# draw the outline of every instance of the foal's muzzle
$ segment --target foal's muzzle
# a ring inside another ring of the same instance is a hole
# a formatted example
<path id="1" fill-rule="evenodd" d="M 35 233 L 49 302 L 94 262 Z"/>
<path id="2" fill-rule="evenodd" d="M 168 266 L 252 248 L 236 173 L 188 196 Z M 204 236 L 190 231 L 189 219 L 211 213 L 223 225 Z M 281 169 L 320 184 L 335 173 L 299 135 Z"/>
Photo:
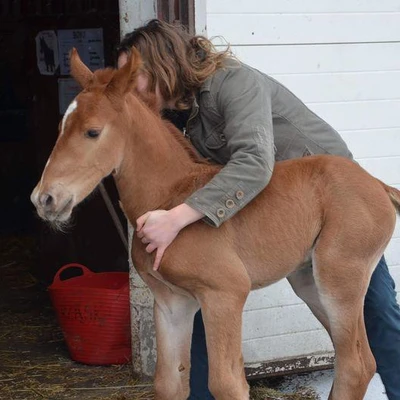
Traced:
<path id="1" fill-rule="evenodd" d="M 72 210 L 74 206 L 74 198 L 72 194 L 66 191 L 54 188 L 52 188 L 45 190 L 41 190 L 37 187 L 33 191 L 31 195 L 31 202 L 35 205 L 38 215 L 43 219 L 49 222 L 65 222 L 70 218 Z"/>

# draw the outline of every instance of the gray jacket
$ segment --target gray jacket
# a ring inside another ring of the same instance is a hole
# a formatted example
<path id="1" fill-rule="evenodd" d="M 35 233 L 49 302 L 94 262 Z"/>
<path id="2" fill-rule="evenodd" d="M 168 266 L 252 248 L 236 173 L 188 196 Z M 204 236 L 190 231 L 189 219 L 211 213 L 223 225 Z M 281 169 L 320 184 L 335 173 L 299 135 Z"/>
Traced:
<path id="1" fill-rule="evenodd" d="M 337 131 L 316 115 L 300 100 L 284 86 L 272 78 L 259 71 L 237 61 L 230 60 L 224 69 L 219 70 L 203 84 L 199 92 L 187 124 L 186 133 L 200 154 L 226 166 L 205 186 L 198 190 L 184 202 L 205 215 L 205 220 L 213 225 L 218 226 L 242 208 L 267 186 L 272 174 L 275 160 L 282 160 L 314 154 L 333 154 L 351 158 L 352 155 Z"/>

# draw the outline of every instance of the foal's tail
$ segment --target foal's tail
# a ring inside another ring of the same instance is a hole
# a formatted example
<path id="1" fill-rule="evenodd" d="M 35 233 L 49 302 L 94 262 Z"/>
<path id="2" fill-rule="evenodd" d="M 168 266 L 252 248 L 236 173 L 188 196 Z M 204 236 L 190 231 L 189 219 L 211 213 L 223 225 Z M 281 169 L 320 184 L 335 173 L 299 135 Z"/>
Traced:
<path id="1" fill-rule="evenodd" d="M 389 196 L 393 204 L 396 209 L 397 213 L 399 213 L 400 215 L 400 190 L 397 189 L 393 187 L 389 186 L 384 183 L 380 181 L 380 182 L 383 186 L 385 190 Z"/>

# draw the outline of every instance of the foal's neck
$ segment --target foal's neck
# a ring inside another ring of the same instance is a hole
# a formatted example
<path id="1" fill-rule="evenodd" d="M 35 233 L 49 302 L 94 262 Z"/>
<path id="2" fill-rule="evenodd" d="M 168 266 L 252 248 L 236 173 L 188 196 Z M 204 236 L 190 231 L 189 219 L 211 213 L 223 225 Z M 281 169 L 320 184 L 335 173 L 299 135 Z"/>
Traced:
<path id="1" fill-rule="evenodd" d="M 143 213 L 156 209 L 169 209 L 183 202 L 189 195 L 209 181 L 213 175 L 217 172 L 218 168 L 210 164 L 195 160 L 193 156 L 182 142 L 179 131 L 163 120 L 137 99 L 130 95 L 124 115 L 125 124 L 123 128 L 126 144 L 122 165 L 116 177 L 116 182 L 123 207 L 132 224 Z"/>

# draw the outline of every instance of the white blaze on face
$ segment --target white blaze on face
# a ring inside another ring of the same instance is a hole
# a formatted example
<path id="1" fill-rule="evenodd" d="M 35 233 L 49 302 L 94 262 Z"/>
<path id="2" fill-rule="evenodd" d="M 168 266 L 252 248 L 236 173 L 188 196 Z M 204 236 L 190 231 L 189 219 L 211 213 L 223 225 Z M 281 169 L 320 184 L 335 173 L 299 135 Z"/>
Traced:
<path id="1" fill-rule="evenodd" d="M 76 99 L 71 102 L 66 111 L 63 118 L 62 123 L 60 135 L 61 137 L 64 133 L 64 130 L 66 122 L 68 117 L 77 107 L 77 103 Z"/>
<path id="2" fill-rule="evenodd" d="M 62 121 L 61 128 L 60 136 L 62 136 L 64 132 L 66 121 L 68 117 L 77 107 L 77 102 L 75 98 L 70 104 L 67 109 L 65 113 Z M 37 202 L 38 196 L 39 196 L 39 192 L 41 192 L 43 181 L 44 176 L 47 168 L 50 162 L 50 156 L 49 158 L 42 173 L 42 175 L 40 181 L 38 185 L 38 190 L 35 190 L 32 198 Z"/>

